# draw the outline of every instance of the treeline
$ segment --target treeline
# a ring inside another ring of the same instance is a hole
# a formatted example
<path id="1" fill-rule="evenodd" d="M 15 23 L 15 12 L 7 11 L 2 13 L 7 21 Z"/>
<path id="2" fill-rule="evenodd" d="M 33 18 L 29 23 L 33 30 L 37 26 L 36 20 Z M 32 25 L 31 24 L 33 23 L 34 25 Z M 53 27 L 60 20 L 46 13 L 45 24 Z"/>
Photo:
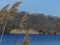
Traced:
<path id="1" fill-rule="evenodd" d="M 28 26 L 27 23 L 25 26 L 25 30 L 27 26 L 28 29 L 30 29 L 41 32 L 46 33 L 44 32 L 48 33 L 46 32 L 51 33 L 53 33 L 60 32 L 60 18 L 51 16 L 47 15 L 49 16 L 47 16 L 43 14 L 37 14 L 39 13 L 35 14 L 29 14 Z M 7 28 L 9 25 L 9 29 L 11 27 L 11 29 L 17 29 L 21 27 L 19 27 L 20 23 L 21 19 L 22 19 L 26 12 L 18 12 L 20 13 L 16 13 L 15 17 L 16 15 L 16 21 L 12 23 L 8 24 Z M 25 24 L 26 22 L 27 22 L 26 20 Z M 10 26 L 10 25 L 11 25 L 12 26 Z"/>
<path id="2" fill-rule="evenodd" d="M 26 23 L 29 23 L 25 25 L 25 30 L 27 26 L 28 29 L 36 30 L 35 31 L 43 32 L 46 33 L 44 32 L 48 33 L 46 32 L 51 33 L 60 32 L 60 18 L 51 16 L 47 15 L 49 16 L 47 16 L 43 14 L 37 14 L 39 13 L 35 14 L 29 14 L 29 20 L 24 23 L 28 22 Z M 16 19 L 15 22 L 8 22 L 6 27 L 5 32 L 9 33 L 9 31 L 11 31 L 13 29 L 19 29 L 20 27 L 19 28 L 21 20 L 25 14 L 27 12 L 22 12 L 24 11 L 20 12 L 17 12 L 15 15 Z M 4 25 L 0 25 L 0 29 L 1 28 L 0 30 L 2 30 L 1 26 L 2 28 L 3 26 Z"/>

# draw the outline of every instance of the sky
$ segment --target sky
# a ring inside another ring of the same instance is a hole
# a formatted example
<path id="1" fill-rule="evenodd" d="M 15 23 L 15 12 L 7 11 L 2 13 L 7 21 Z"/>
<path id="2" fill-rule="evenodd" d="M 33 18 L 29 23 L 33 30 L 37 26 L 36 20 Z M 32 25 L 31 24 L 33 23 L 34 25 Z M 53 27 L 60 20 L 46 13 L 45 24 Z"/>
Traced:
<path id="1" fill-rule="evenodd" d="M 56 16 L 60 17 L 60 0 L 0 0 L 0 9 L 7 4 L 11 4 L 11 5 L 15 3 L 16 2 L 21 1 L 22 3 L 19 7 L 19 11 L 24 11 L 32 13 L 44 13 L 45 15 L 49 15 Z"/>

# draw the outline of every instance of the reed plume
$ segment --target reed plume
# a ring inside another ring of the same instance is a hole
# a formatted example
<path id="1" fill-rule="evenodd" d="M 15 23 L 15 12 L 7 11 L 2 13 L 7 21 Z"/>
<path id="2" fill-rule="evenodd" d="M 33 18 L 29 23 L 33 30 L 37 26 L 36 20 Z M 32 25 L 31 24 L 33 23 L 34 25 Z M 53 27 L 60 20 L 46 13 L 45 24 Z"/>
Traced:
<path id="1" fill-rule="evenodd" d="M 17 2 L 14 4 L 13 5 L 11 8 L 9 12 L 12 13 L 17 11 L 17 9 L 18 11 L 17 6 L 19 6 L 19 4 L 23 3 L 21 2 Z"/>
<path id="2" fill-rule="evenodd" d="M 16 12 L 16 10 L 17 8 L 16 7 L 19 6 L 20 3 L 22 2 L 17 2 L 12 6 L 12 8 L 8 11 L 7 8 L 9 6 L 9 4 L 6 5 L 6 6 L 1 9 L 1 11 L 0 11 L 0 15 L 4 21 L 4 26 L 2 31 L 2 34 L 0 38 L 0 43 L 1 43 L 3 37 L 4 32 L 7 25 L 7 23 L 9 20 L 11 22 L 15 20 L 15 16 L 14 17 L 15 13 L 14 12 Z M 11 12 L 13 12 L 11 13 Z M 13 15 L 14 14 L 14 15 Z"/>

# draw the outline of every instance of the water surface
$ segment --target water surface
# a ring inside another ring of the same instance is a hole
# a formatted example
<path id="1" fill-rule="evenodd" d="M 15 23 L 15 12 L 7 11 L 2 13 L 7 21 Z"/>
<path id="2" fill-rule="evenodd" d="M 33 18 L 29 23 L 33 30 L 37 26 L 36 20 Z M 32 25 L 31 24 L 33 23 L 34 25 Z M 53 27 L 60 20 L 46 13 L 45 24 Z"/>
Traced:
<path id="1" fill-rule="evenodd" d="M 29 44 L 32 45 L 60 45 L 60 35 L 40 35 L 34 34 L 36 35 L 29 35 Z M 19 45 L 22 45 L 23 41 L 25 35 L 21 34 L 20 35 L 12 34 L 4 34 L 3 39 L 0 45 L 14 45 L 14 44 L 16 41 L 17 39 L 19 43 Z M 1 38 L 1 33 L 0 36 Z"/>

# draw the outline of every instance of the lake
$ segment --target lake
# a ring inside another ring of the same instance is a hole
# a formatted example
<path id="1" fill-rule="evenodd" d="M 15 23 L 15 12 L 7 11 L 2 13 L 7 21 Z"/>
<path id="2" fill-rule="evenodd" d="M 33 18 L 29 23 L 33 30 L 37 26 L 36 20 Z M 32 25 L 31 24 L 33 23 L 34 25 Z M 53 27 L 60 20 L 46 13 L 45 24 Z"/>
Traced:
<path id="1" fill-rule="evenodd" d="M 60 45 L 60 35 L 39 35 L 37 34 L 33 35 L 35 34 L 31 35 L 33 34 L 29 35 L 29 44 L 32 45 Z M 2 41 L 0 45 L 14 45 L 14 44 L 16 41 L 17 39 L 19 43 L 17 44 L 22 45 L 23 41 L 25 35 L 23 34 L 18 35 L 20 34 L 16 35 L 18 34 L 4 34 Z M 0 36 L 1 38 L 1 33 Z"/>

